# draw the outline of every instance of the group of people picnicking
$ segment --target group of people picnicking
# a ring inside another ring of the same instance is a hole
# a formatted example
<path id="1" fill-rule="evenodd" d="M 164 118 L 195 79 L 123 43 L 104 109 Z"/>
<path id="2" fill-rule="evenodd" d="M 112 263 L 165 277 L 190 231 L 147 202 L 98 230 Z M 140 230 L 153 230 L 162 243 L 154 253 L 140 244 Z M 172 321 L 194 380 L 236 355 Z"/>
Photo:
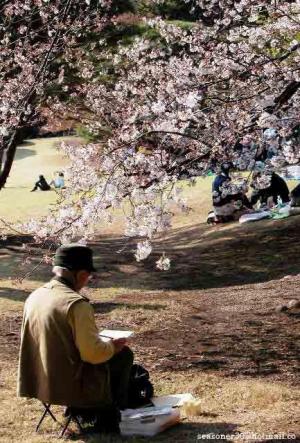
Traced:
<path id="1" fill-rule="evenodd" d="M 231 221 L 236 219 L 236 214 L 241 215 L 242 213 L 256 211 L 258 204 L 260 209 L 269 209 L 275 206 L 279 203 L 284 204 L 290 203 L 291 207 L 300 206 L 300 184 L 290 192 L 285 180 L 281 176 L 274 172 L 266 176 L 264 172 L 264 166 L 262 162 L 257 162 L 256 166 L 252 174 L 252 179 L 250 183 L 252 190 L 250 198 L 247 197 L 246 193 L 239 190 L 235 191 L 231 189 L 232 179 L 230 174 L 233 169 L 233 165 L 230 161 L 222 164 L 220 173 L 215 177 L 212 187 L 212 198 L 214 213 L 214 222 L 221 223 Z M 267 181 L 263 183 L 264 178 Z"/>
<path id="2" fill-rule="evenodd" d="M 56 171 L 58 172 L 55 172 L 53 178 L 49 184 L 46 179 L 43 175 L 39 175 L 39 179 L 38 180 L 35 184 L 31 192 L 34 192 L 38 190 L 44 191 L 48 191 L 52 189 L 51 186 L 52 186 L 56 189 L 64 189 L 65 187 L 65 182 L 64 173 L 60 171 Z"/>

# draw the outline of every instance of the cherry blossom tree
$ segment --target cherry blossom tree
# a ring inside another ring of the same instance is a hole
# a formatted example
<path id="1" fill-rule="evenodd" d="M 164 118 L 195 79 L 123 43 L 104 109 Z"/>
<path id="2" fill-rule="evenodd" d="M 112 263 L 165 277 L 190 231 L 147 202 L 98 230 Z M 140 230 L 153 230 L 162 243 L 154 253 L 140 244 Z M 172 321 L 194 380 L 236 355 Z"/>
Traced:
<path id="1" fill-rule="evenodd" d="M 0 168 L 0 189 L 5 185 L 14 157 L 17 145 L 23 140 L 27 129 L 38 125 L 42 120 L 41 110 L 51 95 L 53 89 L 57 89 L 63 81 L 64 65 L 72 52 L 92 32 L 101 32 L 108 22 L 111 15 L 112 2 L 107 0 L 96 1 L 92 0 L 34 0 L 14 1 L 6 0 L 1 3 L 0 16 L 0 40 L 1 44 L 0 61 Z"/>
<path id="2" fill-rule="evenodd" d="M 118 44 L 112 52 L 105 39 L 97 41 L 93 58 L 89 57 L 90 52 L 80 48 L 81 57 L 73 61 L 84 80 L 71 95 L 74 99 L 67 106 L 56 98 L 51 104 L 52 112 L 61 115 L 73 114 L 94 136 L 95 142 L 87 144 L 62 144 L 62 150 L 71 162 L 67 172 L 69 184 L 63 199 L 54 211 L 42 221 L 32 221 L 27 225 L 28 232 L 35 232 L 37 241 L 43 238 L 65 241 L 73 238 L 90 239 L 105 225 L 113 220 L 115 208 L 122 208 L 124 212 L 126 236 L 139 238 L 136 254 L 137 260 L 144 260 L 151 252 L 151 238 L 170 228 L 174 203 L 188 213 L 188 204 L 181 198 L 180 179 L 187 178 L 192 186 L 197 176 L 205 176 L 210 169 L 214 170 L 224 161 L 233 161 L 237 170 L 251 170 L 257 160 L 263 156 L 267 171 L 289 164 L 297 164 L 300 160 L 299 138 L 300 36 L 300 1 L 248 0 L 184 0 L 193 11 L 198 11 L 200 17 L 187 28 L 152 15 L 140 19 L 152 33 L 137 36 L 130 46 Z M 168 257 L 162 256 L 156 265 L 161 269 L 167 269 L 170 263 Z M 163 4 L 157 0 L 152 3 Z M 117 23 L 117 17 L 111 21 Z"/>

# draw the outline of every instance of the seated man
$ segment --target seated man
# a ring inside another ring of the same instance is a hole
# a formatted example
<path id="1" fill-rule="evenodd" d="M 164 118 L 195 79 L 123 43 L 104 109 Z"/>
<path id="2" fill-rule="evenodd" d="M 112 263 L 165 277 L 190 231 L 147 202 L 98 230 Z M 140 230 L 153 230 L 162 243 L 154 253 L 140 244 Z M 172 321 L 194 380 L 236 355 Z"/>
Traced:
<path id="1" fill-rule="evenodd" d="M 59 248 L 56 252 L 53 271 L 56 276 L 51 281 L 32 293 L 25 302 L 21 339 L 18 379 L 18 396 L 36 398 L 46 403 L 66 406 L 70 408 L 83 409 L 99 414 L 100 420 L 104 418 L 105 431 L 118 430 L 119 414 L 117 410 L 127 408 L 129 378 L 133 360 L 133 353 L 126 345 L 126 339 L 118 339 L 105 342 L 99 337 L 92 307 L 87 298 L 78 293 L 86 285 L 94 269 L 91 249 L 82 245 L 70 244 Z"/>
<path id="2" fill-rule="evenodd" d="M 278 198 L 280 197 L 283 203 L 287 203 L 290 201 L 289 190 L 287 185 L 284 179 L 274 172 L 272 174 L 270 178 L 269 184 L 266 188 L 260 189 L 256 189 L 255 183 L 261 176 L 264 172 L 257 171 L 253 175 L 251 186 L 254 190 L 252 194 L 250 199 L 251 205 L 255 205 L 258 201 L 262 205 L 278 205 Z"/>
<path id="3" fill-rule="evenodd" d="M 294 207 L 300 207 L 300 184 L 298 184 L 291 192 L 291 206 Z"/>
<path id="4" fill-rule="evenodd" d="M 213 183 L 212 189 L 213 193 L 212 199 L 216 222 L 225 222 L 234 220 L 234 214 L 246 208 L 251 209 L 251 206 L 246 195 L 241 192 L 234 193 L 228 192 L 226 194 L 225 188 L 229 186 L 231 182 L 231 178 L 229 174 L 233 166 L 231 162 L 227 162 L 222 164 L 221 169 L 221 173 L 217 175 Z"/>
<path id="5" fill-rule="evenodd" d="M 50 185 L 47 182 L 43 175 L 41 175 L 40 174 L 39 179 L 35 184 L 34 188 L 30 191 L 32 192 L 37 191 L 35 190 L 39 189 L 43 191 L 47 191 L 51 189 Z"/>

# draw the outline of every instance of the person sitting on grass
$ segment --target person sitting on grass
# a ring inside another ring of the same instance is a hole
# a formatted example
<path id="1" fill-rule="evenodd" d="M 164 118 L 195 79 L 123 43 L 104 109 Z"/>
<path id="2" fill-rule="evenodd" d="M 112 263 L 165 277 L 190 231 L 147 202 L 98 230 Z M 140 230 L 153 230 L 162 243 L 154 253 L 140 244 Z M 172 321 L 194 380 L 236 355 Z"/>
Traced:
<path id="1" fill-rule="evenodd" d="M 266 178 L 266 187 L 260 188 L 256 185 L 259 181 L 263 182 L 265 175 L 263 171 L 258 170 L 253 173 L 251 186 L 254 190 L 251 196 L 250 201 L 251 205 L 255 206 L 254 205 L 259 202 L 261 206 L 266 206 L 271 207 L 278 204 L 279 197 L 283 203 L 288 203 L 290 200 L 289 190 L 287 185 L 284 179 L 274 172 L 270 176 L 268 181 Z"/>
<path id="2" fill-rule="evenodd" d="M 239 213 L 246 209 L 248 210 L 252 208 L 247 197 L 245 193 L 237 191 L 236 193 L 226 192 L 226 186 L 230 186 L 231 181 L 230 172 L 234 165 L 230 162 L 226 162 L 221 165 L 221 171 L 216 177 L 213 182 L 212 189 L 212 194 L 213 206 L 215 217 L 215 222 L 220 223 L 231 221 L 235 220 L 235 213 Z"/>
<path id="3" fill-rule="evenodd" d="M 118 424 L 120 420 L 119 410 L 128 407 L 128 389 L 131 369 L 133 364 L 133 353 L 126 345 L 126 339 L 116 339 L 105 342 L 99 336 L 95 321 L 93 309 L 88 299 L 78 292 L 87 284 L 94 270 L 92 250 L 86 246 L 74 244 L 59 247 L 55 255 L 53 272 L 55 276 L 51 281 L 33 292 L 25 302 L 21 335 L 18 377 L 18 395 L 22 397 L 36 398 L 45 403 L 67 406 L 66 414 L 75 409 L 79 415 L 88 419 L 94 426 L 93 430 L 101 432 L 118 432 Z"/>
<path id="4" fill-rule="evenodd" d="M 63 172 L 58 172 L 50 183 L 50 186 L 53 185 L 55 189 L 64 189 L 65 187 L 65 181 Z"/>
<path id="5" fill-rule="evenodd" d="M 40 189 L 42 191 L 47 191 L 51 189 L 50 185 L 47 182 L 44 176 L 40 174 L 39 179 L 35 184 L 34 188 L 30 191 L 32 192 L 37 191 L 35 190 Z"/>
<path id="6" fill-rule="evenodd" d="M 300 207 L 300 184 L 298 184 L 291 192 L 291 206 L 294 207 Z"/>

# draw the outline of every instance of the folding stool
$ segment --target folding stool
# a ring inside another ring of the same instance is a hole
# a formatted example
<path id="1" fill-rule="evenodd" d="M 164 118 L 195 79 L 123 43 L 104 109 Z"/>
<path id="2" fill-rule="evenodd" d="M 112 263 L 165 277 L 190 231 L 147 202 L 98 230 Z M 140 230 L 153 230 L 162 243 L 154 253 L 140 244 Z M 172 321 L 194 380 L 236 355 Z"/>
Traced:
<path id="1" fill-rule="evenodd" d="M 60 438 L 63 437 L 68 427 L 72 421 L 76 423 L 81 433 L 83 433 L 83 429 L 79 421 L 77 416 L 74 413 L 70 412 L 70 414 L 67 419 L 59 436 Z M 44 409 L 43 413 L 36 427 L 36 431 L 37 433 L 39 429 L 47 414 L 50 415 L 53 420 L 57 423 L 59 423 L 58 421 L 50 409 L 51 408 L 51 404 L 42 402 Z"/>

